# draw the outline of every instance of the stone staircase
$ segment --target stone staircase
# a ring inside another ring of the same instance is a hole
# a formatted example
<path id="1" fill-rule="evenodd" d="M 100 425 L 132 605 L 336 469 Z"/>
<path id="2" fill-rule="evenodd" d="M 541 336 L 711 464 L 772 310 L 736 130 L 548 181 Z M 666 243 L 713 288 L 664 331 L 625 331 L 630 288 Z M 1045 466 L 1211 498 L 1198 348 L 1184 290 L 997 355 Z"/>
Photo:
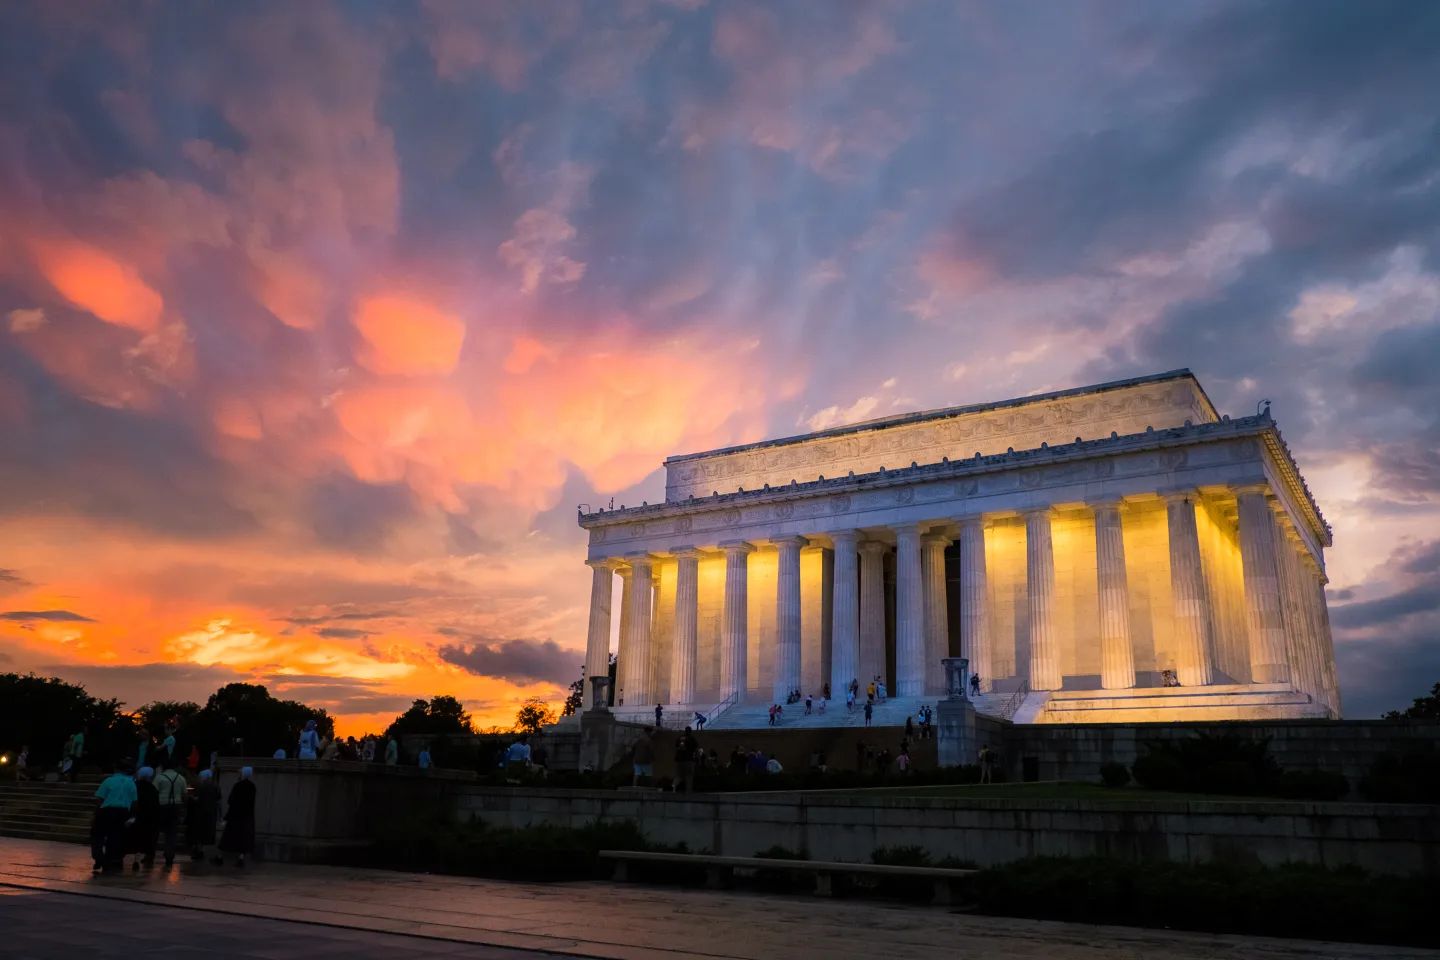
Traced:
<path id="1" fill-rule="evenodd" d="M 1203 687 L 1167 687 L 1118 690 L 1057 691 L 1031 693 L 1015 718 L 1016 723 L 1124 723 L 1325 718 L 1329 715 L 1324 706 L 1314 703 L 1308 694 L 1295 690 L 1287 683 L 1220 684 Z"/>
<path id="2" fill-rule="evenodd" d="M 846 710 L 844 701 L 831 701 L 823 714 L 819 712 L 818 701 L 810 715 L 805 715 L 803 702 L 785 706 L 783 717 L 776 727 L 786 729 L 859 728 L 865 727 L 863 706 L 859 704 L 851 711 Z M 939 697 L 892 697 L 874 704 L 871 727 L 903 727 L 906 717 L 915 717 L 920 707 L 926 704 L 934 706 Z M 741 703 L 727 709 L 707 725 L 706 730 L 736 730 L 769 728 L 768 703 Z"/>
<path id="3" fill-rule="evenodd" d="M 99 777 L 83 776 L 76 783 L 60 782 L 0 782 L 0 836 L 79 843 L 88 843 L 95 802 L 93 798 Z"/>

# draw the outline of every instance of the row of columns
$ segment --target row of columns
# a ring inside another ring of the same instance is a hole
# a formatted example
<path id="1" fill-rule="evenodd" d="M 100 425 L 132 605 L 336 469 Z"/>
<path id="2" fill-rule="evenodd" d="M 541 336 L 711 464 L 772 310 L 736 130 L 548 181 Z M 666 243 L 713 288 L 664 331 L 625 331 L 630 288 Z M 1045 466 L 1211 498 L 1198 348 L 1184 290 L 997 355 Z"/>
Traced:
<path id="1" fill-rule="evenodd" d="M 1277 542 L 1284 530 L 1265 485 L 1236 490 L 1251 673 L 1254 682 L 1292 682 L 1292 664 L 1317 696 L 1335 686 L 1322 579 L 1301 567 L 1308 551 Z M 896 695 L 909 697 L 944 693 L 941 660 L 948 654 L 948 617 L 945 575 L 946 534 L 910 523 L 896 528 Z M 885 672 L 884 542 L 861 539 L 859 530 L 831 531 L 835 556 L 830 687 L 837 691 Z M 1197 490 L 1166 494 L 1177 677 L 1183 686 L 1206 686 L 1216 680 L 1214 634 L 1196 519 Z M 623 576 L 626 601 L 621 610 L 620 686 L 636 702 L 647 702 L 655 688 L 651 655 L 653 558 L 637 555 L 623 568 L 614 560 L 594 561 L 586 664 L 587 676 L 607 670 L 613 572 Z M 1132 688 L 1136 683 L 1120 500 L 1094 502 L 1101 679 L 1104 689 Z M 1050 507 L 1025 511 L 1029 661 L 1024 674 L 1032 690 L 1059 690 L 1063 680 L 1053 620 L 1055 576 Z M 961 653 L 988 686 L 992 665 L 984 518 L 972 515 L 959 520 Z M 721 543 L 726 560 L 721 636 L 721 697 L 744 696 L 748 678 L 748 558 L 755 548 L 747 541 Z M 801 688 L 801 551 L 807 540 L 796 536 L 778 539 L 774 698 Z M 683 704 L 694 700 L 697 651 L 698 551 L 686 547 L 673 552 L 678 562 L 669 700 Z"/>

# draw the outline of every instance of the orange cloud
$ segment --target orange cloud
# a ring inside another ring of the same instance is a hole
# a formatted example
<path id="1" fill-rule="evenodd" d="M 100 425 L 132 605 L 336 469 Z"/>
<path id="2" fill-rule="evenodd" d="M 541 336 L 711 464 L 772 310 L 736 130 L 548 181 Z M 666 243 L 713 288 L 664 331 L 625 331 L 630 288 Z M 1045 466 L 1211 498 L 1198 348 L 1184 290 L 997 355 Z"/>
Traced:
<path id="1" fill-rule="evenodd" d="M 108 323 L 143 333 L 153 333 L 159 326 L 164 306 L 163 298 L 142 280 L 133 268 L 95 247 L 78 241 L 35 243 L 33 251 L 42 275 L 69 302 Z"/>
<path id="2" fill-rule="evenodd" d="M 365 342 L 358 359 L 371 372 L 382 375 L 415 376 L 442 375 L 451 372 L 457 364 L 466 333 L 462 320 L 419 301 L 389 294 L 363 299 L 352 320 Z"/>

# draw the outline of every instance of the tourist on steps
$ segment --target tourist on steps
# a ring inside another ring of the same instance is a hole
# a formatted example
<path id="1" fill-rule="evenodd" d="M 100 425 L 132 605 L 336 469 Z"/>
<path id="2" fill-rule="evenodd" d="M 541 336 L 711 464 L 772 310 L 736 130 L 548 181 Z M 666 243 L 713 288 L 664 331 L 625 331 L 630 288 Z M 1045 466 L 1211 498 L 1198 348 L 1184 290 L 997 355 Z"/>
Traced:
<path id="1" fill-rule="evenodd" d="M 867 701 L 864 706 L 864 726 L 868 728 L 871 726 L 873 714 L 873 701 Z"/>
<path id="2" fill-rule="evenodd" d="M 316 726 L 315 719 L 309 719 L 299 736 L 297 758 L 301 760 L 314 760 L 318 758 L 319 742 L 320 738 Z"/>
<path id="3" fill-rule="evenodd" d="M 970 692 L 972 697 L 978 696 L 980 690 L 981 680 L 979 673 L 973 673 L 970 678 Z"/>
<path id="4" fill-rule="evenodd" d="M 212 862 L 216 865 L 224 865 L 223 853 L 235 854 L 237 867 L 245 867 L 245 857 L 253 851 L 255 831 L 255 814 L 257 790 L 253 780 L 253 767 L 245 766 L 240 769 L 239 778 L 232 788 L 226 802 L 225 823 L 219 845 L 222 856 L 217 856 Z"/>
<path id="5" fill-rule="evenodd" d="M 113 873 L 123 868 L 124 842 L 126 826 L 136 799 L 135 780 L 117 763 L 112 765 L 110 775 L 101 782 L 94 795 L 99 801 L 92 826 L 92 855 L 95 873 Z"/>

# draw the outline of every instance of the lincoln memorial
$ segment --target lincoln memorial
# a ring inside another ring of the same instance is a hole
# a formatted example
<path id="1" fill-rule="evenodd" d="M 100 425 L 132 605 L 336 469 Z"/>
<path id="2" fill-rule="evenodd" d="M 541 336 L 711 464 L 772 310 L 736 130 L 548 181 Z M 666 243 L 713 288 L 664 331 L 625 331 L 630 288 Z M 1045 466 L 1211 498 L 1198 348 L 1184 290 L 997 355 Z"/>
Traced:
<path id="1" fill-rule="evenodd" d="M 946 692 L 942 657 L 964 656 L 980 679 L 977 709 L 1025 723 L 1115 722 L 1340 717 L 1340 701 L 1324 587 L 1330 532 L 1268 409 L 1243 417 L 1221 416 L 1188 369 L 1022 398 L 916 413 L 667 459 L 665 502 L 580 514 L 593 573 L 586 675 L 605 675 L 618 616 L 616 712 L 652 715 L 657 702 L 678 719 L 704 712 L 716 727 L 764 724 L 764 708 L 796 690 L 820 699 L 827 686 L 832 695 L 826 714 L 803 718 L 810 724 L 846 724 L 844 688 L 879 677 L 890 693 L 875 722 L 893 722 Z"/>

